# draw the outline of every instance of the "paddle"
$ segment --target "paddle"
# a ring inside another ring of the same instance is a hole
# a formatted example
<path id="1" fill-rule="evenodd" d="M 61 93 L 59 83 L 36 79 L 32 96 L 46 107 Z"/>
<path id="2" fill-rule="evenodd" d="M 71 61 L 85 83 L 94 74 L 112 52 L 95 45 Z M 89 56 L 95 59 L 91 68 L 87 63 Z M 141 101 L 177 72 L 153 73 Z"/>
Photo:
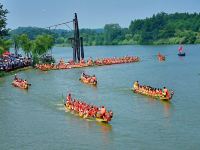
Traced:
<path id="1" fill-rule="evenodd" d="M 61 98 L 63 102 L 63 104 L 65 104 L 65 100 L 62 92 L 62 97 Z"/>

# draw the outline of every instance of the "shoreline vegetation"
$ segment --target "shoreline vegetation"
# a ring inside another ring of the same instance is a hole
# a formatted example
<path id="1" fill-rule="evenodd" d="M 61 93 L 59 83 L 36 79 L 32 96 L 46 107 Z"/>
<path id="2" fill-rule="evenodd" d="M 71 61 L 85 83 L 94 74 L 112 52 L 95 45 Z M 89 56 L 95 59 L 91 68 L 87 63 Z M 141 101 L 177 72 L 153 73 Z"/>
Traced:
<path id="1" fill-rule="evenodd" d="M 105 24 L 104 28 L 96 29 L 80 29 L 80 34 L 83 38 L 85 46 L 112 45 L 155 45 L 178 44 L 200 44 L 200 13 L 179 13 L 169 14 L 162 12 L 149 18 L 141 19 L 137 19 L 131 22 L 128 28 L 123 28 L 118 24 Z M 20 27 L 9 32 L 10 36 L 8 38 L 12 39 L 13 35 L 18 35 L 27 34 L 29 39 L 33 40 L 39 35 L 47 34 L 52 36 L 55 39 L 54 44 L 60 47 L 71 46 L 70 41 L 67 39 L 73 36 L 73 31 L 66 30 L 62 29 L 53 29 L 49 30 L 44 28 L 32 27 Z"/>
<path id="2" fill-rule="evenodd" d="M 21 71 L 30 70 L 28 69 L 33 69 L 33 67 L 31 66 L 26 67 L 17 69 L 16 69 L 12 71 L 7 72 L 3 71 L 0 71 L 0 78 L 10 75 L 12 75 Z"/>

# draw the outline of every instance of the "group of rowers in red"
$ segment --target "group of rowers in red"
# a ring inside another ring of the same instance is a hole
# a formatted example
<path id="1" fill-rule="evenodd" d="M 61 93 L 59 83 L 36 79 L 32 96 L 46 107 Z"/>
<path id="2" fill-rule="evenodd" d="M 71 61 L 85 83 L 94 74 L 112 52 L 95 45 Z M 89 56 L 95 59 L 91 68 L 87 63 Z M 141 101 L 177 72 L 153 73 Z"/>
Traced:
<path id="1" fill-rule="evenodd" d="M 66 98 L 66 100 L 65 104 L 64 104 L 67 109 L 71 111 L 74 111 L 79 114 L 80 117 L 87 118 L 101 119 L 102 122 L 107 122 L 111 121 L 111 120 L 113 116 L 113 112 L 111 111 L 107 111 L 105 107 L 104 106 L 100 107 L 94 106 L 95 105 L 90 105 L 80 100 L 74 99 L 73 101 L 71 96 L 70 92 Z"/>
<path id="2" fill-rule="evenodd" d="M 97 84 L 97 79 L 95 75 L 92 76 L 88 75 L 84 74 L 86 73 L 82 73 L 80 80 L 85 83 L 95 85 Z"/>
<path id="3" fill-rule="evenodd" d="M 107 65 L 118 64 L 127 63 L 138 62 L 139 61 L 139 57 L 129 56 L 125 56 L 120 58 L 113 57 L 115 58 L 108 58 L 98 59 L 94 61 L 95 65 Z"/>
<path id="4" fill-rule="evenodd" d="M 23 89 L 27 89 L 29 87 L 27 86 L 31 84 L 28 84 L 27 80 L 23 80 L 17 77 L 16 73 L 14 79 L 14 81 L 12 83 L 13 85 Z"/>
<path id="5" fill-rule="evenodd" d="M 164 61 L 165 60 L 165 56 L 160 53 L 159 52 L 157 56 L 159 61 Z"/>
<path id="6" fill-rule="evenodd" d="M 93 58 L 89 58 L 86 62 L 84 59 L 79 60 L 81 61 L 77 63 L 72 60 L 71 60 L 66 63 L 65 63 L 63 59 L 60 60 L 58 64 L 36 64 L 35 67 L 43 71 L 51 70 L 64 69 L 78 68 L 91 66 L 106 65 L 119 64 L 124 63 L 128 63 L 137 62 L 139 61 L 139 57 L 129 56 L 124 56 L 126 57 L 116 58 L 106 58 L 94 60 L 91 59 Z"/>
<path id="7" fill-rule="evenodd" d="M 135 93 L 138 93 L 146 95 L 153 97 L 154 97 L 167 100 L 171 99 L 173 95 L 173 91 L 171 92 L 165 87 L 162 88 L 164 89 L 154 88 L 150 86 L 143 85 L 139 85 L 138 81 L 136 81 L 133 86 L 133 89 Z"/>

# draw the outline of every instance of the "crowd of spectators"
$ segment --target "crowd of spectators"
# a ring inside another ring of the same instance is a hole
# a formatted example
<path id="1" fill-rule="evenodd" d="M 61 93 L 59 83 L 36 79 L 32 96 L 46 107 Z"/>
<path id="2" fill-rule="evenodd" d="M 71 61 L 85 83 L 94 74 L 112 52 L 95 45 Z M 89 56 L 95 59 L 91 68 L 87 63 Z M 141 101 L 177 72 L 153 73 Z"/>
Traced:
<path id="1" fill-rule="evenodd" d="M 8 53 L 10 52 L 6 53 L 1 56 L 0 57 L 0 71 L 11 71 L 16 69 L 25 67 L 30 66 L 31 66 L 33 62 L 31 58 L 24 57 L 20 54 L 16 55 L 12 53 Z"/>

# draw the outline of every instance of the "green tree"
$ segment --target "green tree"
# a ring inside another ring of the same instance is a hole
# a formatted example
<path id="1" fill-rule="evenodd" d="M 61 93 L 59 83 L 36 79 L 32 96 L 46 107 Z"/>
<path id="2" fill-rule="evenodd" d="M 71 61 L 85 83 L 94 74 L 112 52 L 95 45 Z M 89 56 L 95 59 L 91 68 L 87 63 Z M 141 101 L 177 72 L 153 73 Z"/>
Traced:
<path id="1" fill-rule="evenodd" d="M 6 22 L 7 20 L 6 15 L 8 12 L 8 10 L 3 8 L 3 6 L 0 2 L 0 54 L 1 54 L 5 51 L 7 50 L 8 51 L 11 45 L 11 41 L 9 40 L 5 40 L 4 37 L 8 35 L 8 29 L 6 27 L 7 23 Z"/>
<path id="2" fill-rule="evenodd" d="M 12 35 L 11 39 L 12 39 L 15 51 L 16 56 L 17 55 L 20 47 L 20 36 L 15 34 L 13 35 Z"/>
<path id="3" fill-rule="evenodd" d="M 40 56 L 46 53 L 53 47 L 54 43 L 54 38 L 50 35 L 40 35 L 34 40 L 33 49 L 33 53 L 36 55 Z"/>
<path id="4" fill-rule="evenodd" d="M 33 62 L 34 64 L 38 63 L 40 58 L 41 58 L 41 56 L 45 54 L 53 47 L 54 43 L 54 38 L 50 35 L 40 35 L 38 36 L 37 36 L 35 40 L 32 43 L 31 50 L 32 48 Z"/>
<path id="5" fill-rule="evenodd" d="M 28 37 L 27 34 L 22 34 L 19 39 L 20 39 L 20 43 L 22 50 L 23 50 L 27 57 L 29 57 L 32 49 L 32 43 Z"/>
<path id="6" fill-rule="evenodd" d="M 9 51 L 10 46 L 11 48 L 12 42 L 11 40 L 0 40 L 0 45 L 2 46 L 0 46 L 2 50 L 1 49 L 2 52 L 7 51 Z"/>
<path id="7" fill-rule="evenodd" d="M 138 19 L 131 22 L 129 28 L 122 28 L 117 24 L 108 24 L 104 26 L 104 29 L 80 29 L 80 36 L 83 37 L 84 45 L 103 45 L 132 44 L 176 44 L 181 42 L 186 43 L 200 43 L 199 33 L 200 31 L 200 13 L 195 13 L 191 14 L 187 13 L 181 13 L 167 14 L 163 12 L 156 14 L 151 17 L 143 19 Z M 60 45 L 62 44 L 66 44 L 70 45 L 68 38 L 73 37 L 73 31 L 69 31 L 61 29 L 48 30 L 40 28 L 32 27 L 20 27 L 10 32 L 12 34 L 16 34 L 20 35 L 21 34 L 26 33 L 31 40 L 35 39 L 38 35 L 49 34 L 56 39 L 55 43 Z"/>
<path id="8" fill-rule="evenodd" d="M 3 37 L 8 35 L 8 29 L 6 27 L 7 23 L 6 22 L 7 20 L 6 15 L 8 12 L 8 10 L 3 8 L 3 6 L 0 2 L 0 39 L 4 38 Z"/>
<path id="9" fill-rule="evenodd" d="M 0 55 L 2 55 L 4 51 L 3 47 L 0 47 Z"/>
<path id="10" fill-rule="evenodd" d="M 121 37 L 121 26 L 120 28 L 119 24 L 106 24 L 104 27 L 104 36 L 105 44 L 109 45 L 112 44 L 117 44 L 118 40 L 119 41 Z"/>

